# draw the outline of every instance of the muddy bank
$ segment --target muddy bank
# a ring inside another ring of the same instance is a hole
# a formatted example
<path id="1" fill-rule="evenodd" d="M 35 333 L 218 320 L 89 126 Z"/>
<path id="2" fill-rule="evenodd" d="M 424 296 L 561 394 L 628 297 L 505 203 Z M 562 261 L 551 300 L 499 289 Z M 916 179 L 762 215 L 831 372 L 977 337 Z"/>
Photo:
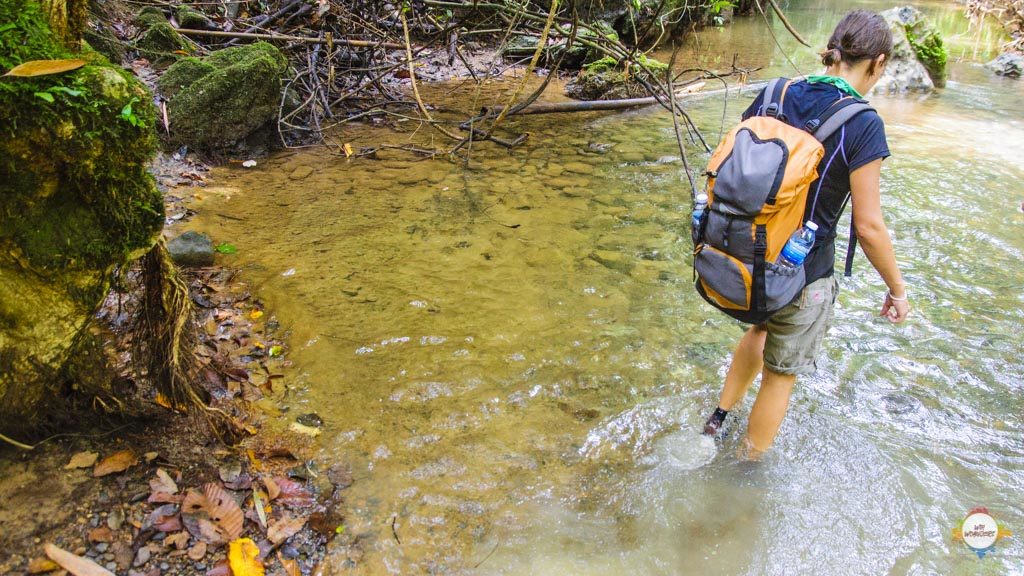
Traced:
<path id="1" fill-rule="evenodd" d="M 104 353 L 120 371 L 125 387 L 124 406 L 96 407 L 104 414 L 71 433 L 49 439 L 30 452 L 3 445 L 0 452 L 0 574 L 58 572 L 43 550 L 50 543 L 117 574 L 225 574 L 228 543 L 249 537 L 259 549 L 258 559 L 270 574 L 309 574 L 318 563 L 328 540 L 345 531 L 341 511 L 342 492 L 352 481 L 342 464 L 320 471 L 313 462 L 311 444 L 322 423 L 316 414 L 288 414 L 282 403 L 292 377 L 287 356 L 287 334 L 279 330 L 274 316 L 239 278 L 228 253 L 212 266 L 186 269 L 200 337 L 194 352 L 206 365 L 200 376 L 212 407 L 229 425 L 216 431 L 204 414 L 187 415 L 143 383 L 131 382 L 129 338 L 123 334 L 138 299 L 129 282 L 113 290 L 97 315 L 93 332 L 106 342 Z M 167 238 L 180 235 L 178 224 L 191 219 L 207 191 L 208 168 L 192 158 L 163 154 L 150 168 L 165 199 Z M 232 512 L 231 521 L 219 521 L 210 503 L 219 496 Z M 218 238 L 222 253 L 231 242 Z"/>

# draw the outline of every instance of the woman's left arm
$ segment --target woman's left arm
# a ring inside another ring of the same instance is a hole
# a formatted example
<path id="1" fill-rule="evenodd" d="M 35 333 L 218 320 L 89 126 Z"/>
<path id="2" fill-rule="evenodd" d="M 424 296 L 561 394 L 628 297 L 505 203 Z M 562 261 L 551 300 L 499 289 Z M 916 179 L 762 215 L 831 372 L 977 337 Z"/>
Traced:
<path id="1" fill-rule="evenodd" d="M 853 217 L 857 237 L 865 254 L 872 265 L 880 274 L 888 289 L 880 314 L 894 323 L 899 323 L 905 320 L 911 310 L 906 295 L 906 287 L 897 263 L 888 230 L 883 217 L 880 199 L 880 174 L 882 159 L 880 158 L 860 167 L 850 173 Z"/>

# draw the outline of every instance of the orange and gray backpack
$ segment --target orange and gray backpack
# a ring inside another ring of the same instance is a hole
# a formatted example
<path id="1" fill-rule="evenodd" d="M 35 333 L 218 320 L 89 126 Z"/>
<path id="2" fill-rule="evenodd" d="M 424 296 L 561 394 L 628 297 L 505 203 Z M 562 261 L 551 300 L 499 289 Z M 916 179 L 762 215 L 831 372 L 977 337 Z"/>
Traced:
<path id="1" fill-rule="evenodd" d="M 817 167 L 824 155 L 823 142 L 856 114 L 873 109 L 862 101 L 851 97 L 841 98 L 816 119 L 812 119 L 801 128 L 790 125 L 782 111 L 786 92 L 792 81 L 781 78 L 770 81 L 764 91 L 759 112 L 735 126 L 712 154 L 706 173 L 708 204 L 693 229 L 696 288 L 705 300 L 731 316 L 747 323 L 761 323 L 794 300 L 806 284 L 803 266 L 779 266 L 777 261 L 786 242 L 804 223 L 809 187 L 818 178 Z"/>

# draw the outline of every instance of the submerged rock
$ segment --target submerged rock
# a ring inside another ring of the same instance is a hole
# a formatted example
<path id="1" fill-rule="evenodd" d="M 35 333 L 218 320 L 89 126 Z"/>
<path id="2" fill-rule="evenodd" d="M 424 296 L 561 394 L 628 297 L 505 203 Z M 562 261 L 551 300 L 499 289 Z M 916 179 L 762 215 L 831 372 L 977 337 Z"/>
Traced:
<path id="1" fill-rule="evenodd" d="M 251 45 L 215 51 L 203 59 L 184 58 L 172 65 L 157 83 L 158 91 L 167 98 L 171 133 L 167 139 L 172 146 L 186 145 L 210 152 L 235 145 L 275 119 L 279 109 L 281 90 L 281 78 L 287 67 L 287 60 L 277 48 L 265 42 L 259 42 Z"/>
<path id="2" fill-rule="evenodd" d="M 94 352 L 81 348 L 92 313 L 108 292 L 111 270 L 148 250 L 157 238 L 164 219 L 163 201 L 147 169 L 155 150 L 154 128 L 157 119 L 149 92 L 131 75 L 94 54 L 72 55 L 52 35 L 37 4 L 23 0 L 0 2 L 0 21 L 15 24 L 0 36 L 0 69 L 5 70 L 28 60 L 82 56 L 89 64 L 71 72 L 28 78 L 6 78 L 0 86 L 0 194 L 0 431 L 29 429 L 57 411 L 72 371 L 79 393 L 93 390 L 83 382 L 110 385 L 92 369 L 82 370 L 82 363 Z"/>
<path id="3" fill-rule="evenodd" d="M 1019 78 L 1024 70 L 1024 55 L 1013 53 L 1005 53 L 984 65 L 998 75 L 1010 77 Z"/>
<path id="4" fill-rule="evenodd" d="M 885 73 L 874 88 L 874 93 L 891 94 L 910 92 L 930 92 L 936 87 L 945 86 L 947 53 L 940 34 L 925 18 L 924 14 L 914 7 L 904 6 L 885 11 L 881 14 L 889 24 L 893 35 L 894 45 Z"/>
<path id="5" fill-rule="evenodd" d="M 167 244 L 168 251 L 173 261 L 180 266 L 193 267 L 213 266 L 215 253 L 212 241 L 208 236 L 194 231 L 188 231 L 171 240 Z"/>

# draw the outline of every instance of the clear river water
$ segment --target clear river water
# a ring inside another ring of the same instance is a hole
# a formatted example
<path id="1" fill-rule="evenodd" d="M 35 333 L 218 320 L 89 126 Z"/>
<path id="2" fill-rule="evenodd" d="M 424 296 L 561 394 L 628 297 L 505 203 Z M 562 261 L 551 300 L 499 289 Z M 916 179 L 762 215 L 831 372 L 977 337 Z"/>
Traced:
<path id="1" fill-rule="evenodd" d="M 345 529 L 329 550 L 334 570 L 362 574 L 1021 574 L 1024 570 L 1024 222 L 1024 81 L 1000 78 L 981 67 L 1000 38 L 993 28 L 970 29 L 953 3 L 919 3 L 946 31 L 951 48 L 949 85 L 930 96 L 875 97 L 894 155 L 883 166 L 883 203 L 914 308 L 912 319 L 897 328 L 877 316 L 885 287 L 861 253 L 852 278 L 842 280 L 837 313 L 817 374 L 799 382 L 775 448 L 756 466 L 734 457 L 753 396 L 737 409 L 724 438 L 713 442 L 697 432 L 714 405 L 732 348 L 744 327 L 705 305 L 692 287 L 689 196 L 669 115 L 661 109 L 510 118 L 508 133 L 531 132 L 530 140 L 511 152 L 488 143 L 474 143 L 469 165 L 384 149 L 374 158 L 345 158 L 322 148 L 279 152 L 253 169 L 221 167 L 191 226 L 239 248 L 231 258 L 289 334 L 289 356 L 297 366 L 286 402 L 292 415 L 315 411 L 326 421 L 316 445 L 321 463 L 346 462 L 356 478 L 345 499 Z M 736 53 L 740 66 L 762 66 L 757 78 L 819 71 L 813 50 L 799 47 L 775 20 L 771 26 L 792 62 L 783 56 L 759 16 L 689 36 L 679 64 L 726 68 Z M 984 506 L 1014 534 L 982 560 L 951 537 L 953 529 L 976 506 Z M 393 130 L 349 123 L 332 136 L 353 146 L 444 143 L 426 126 L 404 121 Z M 713 147 L 719 136 L 724 104 L 728 127 L 754 94 L 738 90 L 685 105 Z M 816 46 L 821 46 L 846 5 L 812 0 L 794 0 L 785 9 Z M 471 111 L 471 86 L 426 87 L 426 99 Z M 515 83 L 496 80 L 484 98 L 496 103 Z M 688 160 L 699 168 L 708 157 L 690 144 Z M 881 10 L 891 6 L 873 0 L 856 4 Z"/>

